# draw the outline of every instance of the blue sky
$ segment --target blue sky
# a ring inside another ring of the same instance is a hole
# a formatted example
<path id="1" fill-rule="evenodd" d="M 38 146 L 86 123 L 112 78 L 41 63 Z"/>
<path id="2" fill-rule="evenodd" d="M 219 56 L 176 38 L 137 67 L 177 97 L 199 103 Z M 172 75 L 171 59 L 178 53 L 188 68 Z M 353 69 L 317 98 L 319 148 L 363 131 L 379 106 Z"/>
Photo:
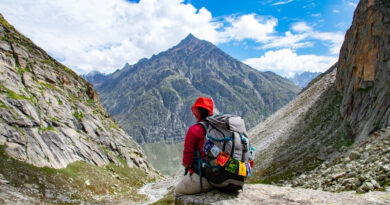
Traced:
<path id="1" fill-rule="evenodd" d="M 0 11 L 10 23 L 58 60 L 78 73 L 83 74 L 95 70 L 105 73 L 110 73 L 123 66 L 126 62 L 133 64 L 143 57 L 148 58 L 175 45 L 190 33 L 201 39 L 208 40 L 235 58 L 261 71 L 271 71 L 284 76 L 288 76 L 305 71 L 320 72 L 324 71 L 337 61 L 339 50 L 344 38 L 345 33 L 351 24 L 354 10 L 358 2 L 357 0 L 250 0 L 133 0 L 129 1 L 121 0 L 38 0 L 34 1 L 26 0 L 0 0 Z"/>

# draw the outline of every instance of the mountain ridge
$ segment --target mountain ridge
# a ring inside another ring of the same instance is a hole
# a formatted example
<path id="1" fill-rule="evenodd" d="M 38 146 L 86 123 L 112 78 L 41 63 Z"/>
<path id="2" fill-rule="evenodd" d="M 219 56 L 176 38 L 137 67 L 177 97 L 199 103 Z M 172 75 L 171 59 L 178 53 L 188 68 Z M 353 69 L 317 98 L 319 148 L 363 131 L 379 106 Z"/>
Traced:
<path id="1" fill-rule="evenodd" d="M 197 96 L 205 96 L 212 97 L 217 111 L 242 115 L 247 122 L 247 126 L 251 127 L 292 99 L 298 92 L 299 88 L 283 78 L 271 73 L 262 73 L 236 60 L 209 42 L 198 39 L 190 34 L 175 46 L 136 64 L 127 66 L 113 74 L 97 89 L 101 95 L 103 103 L 109 111 L 135 139 L 138 143 L 163 142 L 178 142 L 183 141 L 186 129 L 195 121 L 189 109 Z M 155 117 L 167 119 L 163 121 L 143 116 L 143 111 L 151 112 Z"/>

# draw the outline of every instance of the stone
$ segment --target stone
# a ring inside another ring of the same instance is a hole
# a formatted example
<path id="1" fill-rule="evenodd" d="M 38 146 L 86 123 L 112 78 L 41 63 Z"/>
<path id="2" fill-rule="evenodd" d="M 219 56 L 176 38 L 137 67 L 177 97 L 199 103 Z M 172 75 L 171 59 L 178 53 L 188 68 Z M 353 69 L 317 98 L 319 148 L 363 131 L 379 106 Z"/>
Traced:
<path id="1" fill-rule="evenodd" d="M 334 180 L 338 180 L 340 178 L 345 176 L 347 174 L 344 172 L 339 172 L 341 173 L 337 173 L 333 175 L 332 176 L 333 181 Z"/>
<path id="2" fill-rule="evenodd" d="M 375 181 L 377 180 L 371 180 L 371 184 L 373 185 L 374 189 L 378 189 L 382 187 Z"/>
<path id="3" fill-rule="evenodd" d="M 384 174 L 380 174 L 382 175 L 377 176 L 376 180 L 381 181 L 382 181 L 386 179 L 386 175 Z"/>
<path id="4" fill-rule="evenodd" d="M 375 189 L 372 183 L 370 182 L 366 182 L 360 187 L 366 192 L 371 191 Z"/>
<path id="5" fill-rule="evenodd" d="M 353 151 L 349 153 L 349 159 L 351 160 L 355 160 L 360 159 L 360 153 L 356 151 Z"/>
<path id="6" fill-rule="evenodd" d="M 356 172 L 350 172 L 345 176 L 348 178 L 352 178 L 356 176 L 357 175 Z"/>

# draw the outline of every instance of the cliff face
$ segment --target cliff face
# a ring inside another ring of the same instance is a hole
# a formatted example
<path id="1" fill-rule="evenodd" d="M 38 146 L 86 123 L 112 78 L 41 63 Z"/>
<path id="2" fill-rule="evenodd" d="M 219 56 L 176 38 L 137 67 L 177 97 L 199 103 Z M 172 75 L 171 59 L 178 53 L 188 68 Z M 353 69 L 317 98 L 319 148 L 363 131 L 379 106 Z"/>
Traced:
<path id="1" fill-rule="evenodd" d="M 339 66 L 337 74 L 336 85 L 338 91 L 342 93 L 343 97 L 341 109 L 341 113 L 350 124 L 352 128 L 353 134 L 359 141 L 363 140 L 368 134 L 375 130 L 386 127 L 390 125 L 390 2 L 385 0 L 361 0 L 355 12 L 352 27 L 347 31 L 345 40 L 341 49 L 339 60 Z"/>
<path id="2" fill-rule="evenodd" d="M 348 31 L 340 53 L 338 65 L 316 78 L 293 101 L 249 132 L 258 155 L 255 165 L 255 174 L 254 181 L 276 182 L 295 178 L 293 185 L 309 188 L 320 188 L 332 191 L 355 190 L 362 192 L 377 189 L 382 189 L 389 184 L 390 178 L 385 174 L 389 169 L 389 154 L 390 146 L 388 142 L 390 125 L 390 65 L 389 61 L 390 47 L 390 2 L 385 0 L 362 0 L 356 9 L 352 26 Z"/>
<path id="3" fill-rule="evenodd" d="M 0 139 L 2 167 L 0 171 L 2 180 L 6 180 L 15 187 L 22 186 L 26 181 L 36 177 L 43 179 L 36 182 L 28 182 L 44 189 L 50 189 L 45 180 L 51 177 L 39 175 L 45 173 L 38 167 L 45 167 L 53 172 L 59 172 L 55 169 L 72 169 L 77 175 L 66 173 L 63 179 L 70 183 L 82 170 L 74 167 L 89 167 L 91 177 L 95 171 L 99 172 L 111 167 L 113 176 L 100 173 L 103 180 L 110 179 L 112 183 L 117 183 L 118 187 L 131 189 L 160 175 L 150 166 L 140 148 L 109 115 L 101 104 L 97 93 L 90 84 L 76 75 L 73 71 L 59 63 L 25 37 L 19 33 L 0 15 Z M 132 181 L 138 185 L 125 183 L 127 176 L 115 169 L 121 168 L 140 177 Z M 91 179 L 79 188 L 91 191 L 91 195 L 96 194 L 95 190 L 87 186 L 93 186 L 97 179 Z M 64 186 L 65 182 L 52 185 L 61 192 L 62 188 L 55 186 Z M 122 182 L 114 176 L 123 177 Z M 68 198 L 73 193 L 65 194 Z M 69 168 L 70 164 L 74 168 Z M 87 178 L 89 173 L 85 173 Z"/>
<path id="4" fill-rule="evenodd" d="M 182 142 L 189 126 L 196 122 L 191 112 L 191 107 L 198 96 L 207 96 L 212 97 L 215 103 L 215 108 L 220 112 L 237 114 L 243 116 L 249 128 L 258 123 L 292 99 L 300 89 L 286 79 L 269 72 L 262 73 L 234 59 L 207 41 L 201 41 L 190 34 L 176 46 L 149 59 L 144 59 L 134 65 L 128 66 L 114 73 L 97 88 L 107 109 L 114 117 L 138 143 L 169 142 Z"/>

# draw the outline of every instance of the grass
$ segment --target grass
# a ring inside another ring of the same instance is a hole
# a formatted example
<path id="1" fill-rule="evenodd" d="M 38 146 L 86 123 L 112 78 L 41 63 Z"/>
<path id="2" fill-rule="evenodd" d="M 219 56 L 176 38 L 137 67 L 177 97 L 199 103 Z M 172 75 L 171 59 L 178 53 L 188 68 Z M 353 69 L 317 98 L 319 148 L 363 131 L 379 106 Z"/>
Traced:
<path id="1" fill-rule="evenodd" d="M 50 89 L 60 92 L 60 90 L 55 86 L 51 84 L 43 82 L 40 82 L 41 85 Z"/>
<path id="2" fill-rule="evenodd" d="M 175 200 L 173 188 L 163 197 L 163 198 L 152 204 L 153 205 L 171 205 L 175 204 Z"/>
<path id="3" fill-rule="evenodd" d="M 42 132 L 51 131 L 57 132 L 59 131 L 55 128 L 51 126 L 47 127 L 43 129 L 38 129 Z"/>
<path id="4" fill-rule="evenodd" d="M 11 99 L 20 100 L 30 100 L 31 102 L 31 99 L 25 96 L 17 94 L 17 93 L 9 89 L 3 85 L 0 85 L 0 93 L 3 92 L 3 93 L 7 93 L 7 97 Z"/>
<path id="5" fill-rule="evenodd" d="M 21 75 L 25 72 L 31 72 L 28 68 L 22 67 L 17 67 L 19 75 Z"/>
<path id="6" fill-rule="evenodd" d="M 116 123 L 112 122 L 111 121 L 110 126 L 111 128 L 119 130 L 121 128 L 118 127 Z"/>
<path id="7" fill-rule="evenodd" d="M 98 167 L 82 161 L 77 161 L 70 164 L 65 169 L 55 169 L 47 167 L 40 168 L 8 157 L 5 151 L 5 146 L 0 146 L 0 172 L 9 183 L 10 185 L 15 187 L 23 193 L 43 200 L 42 203 L 47 202 L 65 204 L 97 203 L 96 199 L 108 196 L 123 196 L 134 201 L 140 201 L 145 199 L 145 196 L 137 194 L 137 190 L 143 183 L 148 181 L 143 171 L 137 168 L 129 168 L 122 158 L 122 165 L 109 164 L 104 167 Z"/>
<path id="8" fill-rule="evenodd" d="M 77 111 L 73 113 L 73 116 L 80 121 L 82 121 L 83 117 L 84 119 L 85 114 L 84 113 L 80 111 L 81 112 Z"/>
<path id="9" fill-rule="evenodd" d="M 58 105 L 63 105 L 63 103 L 59 97 L 55 96 L 56 100 L 57 98 Z"/>

